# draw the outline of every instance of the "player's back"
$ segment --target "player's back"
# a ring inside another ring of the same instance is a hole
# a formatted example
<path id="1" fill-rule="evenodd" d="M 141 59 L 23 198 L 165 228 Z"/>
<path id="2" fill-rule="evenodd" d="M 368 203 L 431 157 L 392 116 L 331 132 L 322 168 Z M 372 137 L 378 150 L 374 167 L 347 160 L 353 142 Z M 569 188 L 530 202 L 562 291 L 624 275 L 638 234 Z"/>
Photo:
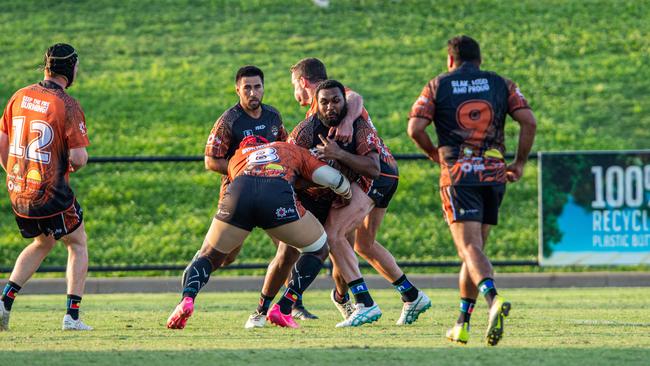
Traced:
<path id="1" fill-rule="evenodd" d="M 18 216 L 33 218 L 54 216 L 67 209 L 74 203 L 74 195 L 68 183 L 69 149 L 88 146 L 84 116 L 78 103 L 64 92 L 61 87 L 52 82 L 45 81 L 24 88 L 15 93 L 6 107 L 2 122 L 2 130 L 9 135 L 9 151 L 7 165 L 7 185 L 14 210 Z"/>
<path id="2" fill-rule="evenodd" d="M 235 152 L 229 163 L 228 170 L 228 176 L 232 180 L 239 176 L 243 175 L 272 178 L 282 178 L 293 184 L 298 175 L 310 181 L 314 170 L 326 164 L 319 161 L 310 155 L 309 151 L 298 146 L 284 142 L 278 141 L 262 145 L 242 147 Z"/>
<path id="3" fill-rule="evenodd" d="M 527 108 L 527 103 L 514 83 L 492 72 L 480 70 L 479 66 L 469 63 L 464 63 L 454 71 L 439 75 L 428 83 L 414 107 L 413 115 L 434 120 L 438 138 L 442 167 L 440 184 L 487 185 L 505 183 L 504 134 L 506 115 L 519 108 Z"/>

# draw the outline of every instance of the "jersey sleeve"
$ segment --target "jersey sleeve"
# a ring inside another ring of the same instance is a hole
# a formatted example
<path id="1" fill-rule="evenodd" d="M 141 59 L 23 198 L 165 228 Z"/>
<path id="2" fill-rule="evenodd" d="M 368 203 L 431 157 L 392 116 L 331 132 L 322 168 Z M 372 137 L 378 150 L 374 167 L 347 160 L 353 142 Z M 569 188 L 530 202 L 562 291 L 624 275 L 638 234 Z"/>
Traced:
<path id="1" fill-rule="evenodd" d="M 422 90 L 419 96 L 415 102 L 412 106 L 409 114 L 409 118 L 420 118 L 425 119 L 429 121 L 433 121 L 435 110 L 435 92 L 434 88 L 436 85 L 437 80 L 435 79 L 425 85 Z"/>
<path id="2" fill-rule="evenodd" d="M 87 133 L 87 129 L 85 119 L 85 115 L 80 105 L 75 101 L 66 103 L 66 114 L 65 135 L 68 149 L 81 148 L 90 145 Z"/>
<path id="3" fill-rule="evenodd" d="M 378 136 L 376 132 L 368 122 L 360 118 L 361 119 L 357 119 L 356 134 L 355 138 L 357 143 L 356 150 L 357 154 L 365 156 L 373 152 L 379 152 L 379 140 Z"/>
<path id="4" fill-rule="evenodd" d="M 208 138 L 205 149 L 205 156 L 216 158 L 225 158 L 230 146 L 232 138 L 232 127 L 227 121 L 227 120 L 223 114 L 217 121 L 213 127 Z"/>
<path id="5" fill-rule="evenodd" d="M 312 181 L 312 176 L 315 170 L 327 164 L 311 155 L 311 153 L 307 149 L 294 145 L 290 145 L 293 149 L 292 153 L 300 157 L 301 164 L 298 169 L 301 176 L 305 179 Z"/>
<path id="6" fill-rule="evenodd" d="M 283 124 L 281 124 L 279 128 L 279 132 L 278 134 L 277 141 L 279 141 L 286 142 L 288 138 L 288 133 Z"/>
<path id="7" fill-rule="evenodd" d="M 515 111 L 519 109 L 531 109 L 526 99 L 522 93 L 517 85 L 512 80 L 505 79 L 508 89 L 508 113 L 511 114 Z"/>
<path id="8" fill-rule="evenodd" d="M 301 122 L 296 126 L 288 137 L 287 140 L 288 143 L 302 147 L 306 149 L 312 148 L 312 142 L 313 134 L 310 127 L 312 125 L 307 118 Z"/>

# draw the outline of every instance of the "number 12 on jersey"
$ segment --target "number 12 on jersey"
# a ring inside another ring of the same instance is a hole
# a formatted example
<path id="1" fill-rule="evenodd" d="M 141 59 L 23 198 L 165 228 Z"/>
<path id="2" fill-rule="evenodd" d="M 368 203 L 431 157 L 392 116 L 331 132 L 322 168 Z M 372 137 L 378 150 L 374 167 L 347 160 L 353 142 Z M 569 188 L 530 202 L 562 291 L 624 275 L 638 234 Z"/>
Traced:
<path id="1" fill-rule="evenodd" d="M 29 123 L 29 132 L 38 134 L 25 147 L 23 144 L 23 135 L 26 118 L 21 116 L 12 118 L 12 140 L 9 149 L 9 154 L 21 158 L 25 158 L 29 160 L 45 164 L 50 164 L 50 152 L 44 151 L 52 142 L 54 137 L 54 132 L 52 128 L 47 122 L 40 120 L 34 120 Z"/>

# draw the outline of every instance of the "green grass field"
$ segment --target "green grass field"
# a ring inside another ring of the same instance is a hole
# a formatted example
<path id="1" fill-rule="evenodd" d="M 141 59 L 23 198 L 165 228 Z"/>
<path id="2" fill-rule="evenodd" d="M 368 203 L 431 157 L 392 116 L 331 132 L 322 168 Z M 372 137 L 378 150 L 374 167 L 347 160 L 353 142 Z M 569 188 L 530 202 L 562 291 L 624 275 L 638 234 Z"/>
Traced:
<path id="1" fill-rule="evenodd" d="M 243 330 L 243 323 L 257 300 L 257 295 L 251 292 L 237 293 L 201 294 L 197 301 L 197 310 L 184 331 L 171 331 L 164 328 L 165 321 L 179 296 L 170 294 L 140 295 L 87 295 L 83 302 L 84 318 L 97 329 L 88 333 L 63 333 L 59 329 L 65 298 L 60 296 L 19 296 L 14 306 L 10 331 L 0 333 L 0 357 L 17 365 L 74 365 L 78 364 L 111 365 L 149 364 L 162 365 L 199 364 L 237 365 L 250 364 L 283 365 L 324 364 L 349 364 L 522 365 L 639 365 L 646 364 L 650 353 L 650 305 L 646 300 L 650 294 L 647 288 L 607 288 L 603 289 L 514 289 L 502 291 L 513 303 L 513 310 L 506 324 L 506 337 L 497 348 L 487 348 L 482 340 L 486 319 L 486 306 L 480 302 L 473 316 L 470 343 L 466 346 L 452 344 L 444 339 L 444 333 L 457 317 L 457 293 L 450 290 L 428 290 L 434 306 L 412 326 L 400 327 L 394 325 L 402 305 L 396 293 L 389 290 L 375 291 L 375 295 L 385 314 L 378 323 L 353 329 L 334 329 L 341 317 L 331 304 L 325 291 L 309 292 L 308 302 L 322 320 L 301 322 L 302 329 L 293 330 L 270 327 L 253 331 Z"/>
<path id="2" fill-rule="evenodd" d="M 481 42 L 485 68 L 496 71 L 516 81 L 536 112 L 539 124 L 535 150 L 646 149 L 650 138 L 650 100 L 645 98 L 649 76 L 650 16 L 647 1 L 563 1 L 559 0 L 504 2 L 494 0 L 445 2 L 433 1 L 333 1 L 329 9 L 316 8 L 309 0 L 136 1 L 87 1 L 61 2 L 0 0 L 0 47 L 3 51 L 0 78 L 0 105 L 18 89 L 41 78 L 37 67 L 47 46 L 61 40 L 77 46 L 82 61 L 77 84 L 69 91 L 85 108 L 92 147 L 88 148 L 91 156 L 122 155 L 201 155 L 208 134 L 216 118 L 236 101 L 232 78 L 238 67 L 253 62 L 266 72 L 266 102 L 280 109 L 288 128 L 295 126 L 306 112 L 294 102 L 288 67 L 305 56 L 315 56 L 325 60 L 330 74 L 361 93 L 382 137 L 396 154 L 418 151 L 405 134 L 408 111 L 425 82 L 445 69 L 446 39 L 458 34 L 470 34 Z M 183 263 L 190 258 L 202 240 L 216 206 L 218 177 L 195 163 L 178 164 L 91 165 L 71 178 L 85 211 L 93 264 Z M 441 214 L 437 186 L 438 170 L 426 162 L 401 162 L 402 179 L 379 239 L 401 259 L 450 259 L 456 257 Z M 537 251 L 537 173 L 534 161 L 527 169 L 524 181 L 510 187 L 503 209 L 503 219 L 487 252 L 495 258 L 533 259 Z M 0 265 L 10 267 L 25 241 L 18 235 L 6 197 L 0 200 Z M 265 261 L 273 251 L 270 241 L 256 232 L 239 261 Z M 515 151 L 517 128 L 511 121 L 507 126 L 508 149 Z M 46 264 L 65 264 L 65 251 L 57 250 Z"/>

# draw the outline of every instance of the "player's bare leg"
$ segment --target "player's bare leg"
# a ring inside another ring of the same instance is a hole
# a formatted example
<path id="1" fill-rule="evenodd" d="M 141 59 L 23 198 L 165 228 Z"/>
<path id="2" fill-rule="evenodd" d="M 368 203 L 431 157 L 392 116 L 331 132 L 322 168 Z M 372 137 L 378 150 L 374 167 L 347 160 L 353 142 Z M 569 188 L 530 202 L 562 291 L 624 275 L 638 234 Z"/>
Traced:
<path id="1" fill-rule="evenodd" d="M 192 315 L 194 308 L 194 300 L 200 290 L 208 281 L 212 272 L 222 266 L 227 254 L 241 246 L 244 240 L 250 232 L 216 219 L 213 219 L 200 251 L 194 258 L 184 273 L 182 300 L 174 310 L 167 321 L 167 327 L 171 329 L 184 329 L 188 318 Z"/>
<path id="2" fill-rule="evenodd" d="M 479 291 L 485 298 L 490 308 L 488 328 L 486 334 L 488 345 L 496 345 L 502 337 L 503 333 L 503 319 L 508 316 L 511 306 L 506 300 L 497 293 L 493 278 L 493 270 L 490 262 L 483 252 L 483 241 L 490 229 L 484 227 L 480 222 L 454 222 L 450 227 L 454 241 L 456 245 L 458 253 L 464 264 L 470 280 L 477 287 Z"/>
<path id="3" fill-rule="evenodd" d="M 322 226 L 310 212 L 306 212 L 302 218 L 294 222 L 267 230 L 269 234 L 296 249 L 300 253 L 300 257 L 292 268 L 290 280 L 282 297 L 270 310 L 267 317 L 272 323 L 279 326 L 297 328 L 297 324 L 292 317 L 292 307 L 314 280 L 322 268 L 323 264 L 329 253 L 326 234 Z"/>
<path id="4" fill-rule="evenodd" d="M 0 303 L 0 331 L 8 330 L 10 314 L 15 298 L 18 292 L 22 287 L 31 277 L 41 264 L 45 257 L 49 254 L 56 244 L 56 240 L 51 236 L 46 236 L 41 234 L 35 238 L 33 242 L 29 245 L 21 252 L 16 261 L 8 282 L 3 291 Z"/>
<path id="5" fill-rule="evenodd" d="M 356 303 L 354 313 L 347 319 L 337 325 L 337 327 L 357 326 L 378 320 L 381 316 L 381 312 L 371 296 L 359 269 L 357 257 L 349 243 L 346 235 L 356 229 L 373 208 L 373 202 L 355 182 L 351 185 L 352 193 L 352 199 L 347 206 L 331 209 L 325 226 L 329 238 L 330 248 L 330 257 L 334 266 L 339 268 L 340 272 L 354 295 Z"/>
<path id="6" fill-rule="evenodd" d="M 347 283 L 338 267 L 334 266 L 332 268 L 332 279 L 335 285 L 330 294 L 330 298 L 335 306 L 345 320 L 353 313 L 355 309 L 353 302 L 352 302 L 348 293 L 349 288 Z M 355 232 L 350 232 L 347 236 L 348 243 L 354 243 Z"/>
<path id="7" fill-rule="evenodd" d="M 383 276 L 386 280 L 390 282 L 401 295 L 404 304 L 401 315 L 397 323 L 399 325 L 411 324 L 417 320 L 420 314 L 430 308 L 431 302 L 429 298 L 409 281 L 398 265 L 393 255 L 378 242 L 376 240 L 377 233 L 386 214 L 387 208 L 379 208 L 375 207 L 371 211 L 365 218 L 362 224 L 357 228 L 354 247 L 355 251 Z"/>
<path id="8" fill-rule="evenodd" d="M 62 326 L 62 330 L 92 330 L 92 328 L 82 322 L 79 316 L 79 309 L 84 291 L 88 268 L 88 260 L 87 237 L 83 221 L 80 226 L 73 232 L 61 238 L 68 250 L 68 257 L 66 273 L 67 289 L 67 312 L 63 319 Z"/>
<path id="9" fill-rule="evenodd" d="M 464 344 L 468 342 L 470 327 L 470 319 L 474 309 L 477 297 L 479 292 L 477 287 L 470 278 L 467 266 L 464 262 L 460 268 L 459 277 L 460 303 L 460 311 L 459 316 L 454 326 L 447 331 L 447 337 L 450 341 Z M 481 249 L 484 251 L 490 229 L 490 225 L 483 224 L 481 227 L 482 233 L 482 245 Z"/>

